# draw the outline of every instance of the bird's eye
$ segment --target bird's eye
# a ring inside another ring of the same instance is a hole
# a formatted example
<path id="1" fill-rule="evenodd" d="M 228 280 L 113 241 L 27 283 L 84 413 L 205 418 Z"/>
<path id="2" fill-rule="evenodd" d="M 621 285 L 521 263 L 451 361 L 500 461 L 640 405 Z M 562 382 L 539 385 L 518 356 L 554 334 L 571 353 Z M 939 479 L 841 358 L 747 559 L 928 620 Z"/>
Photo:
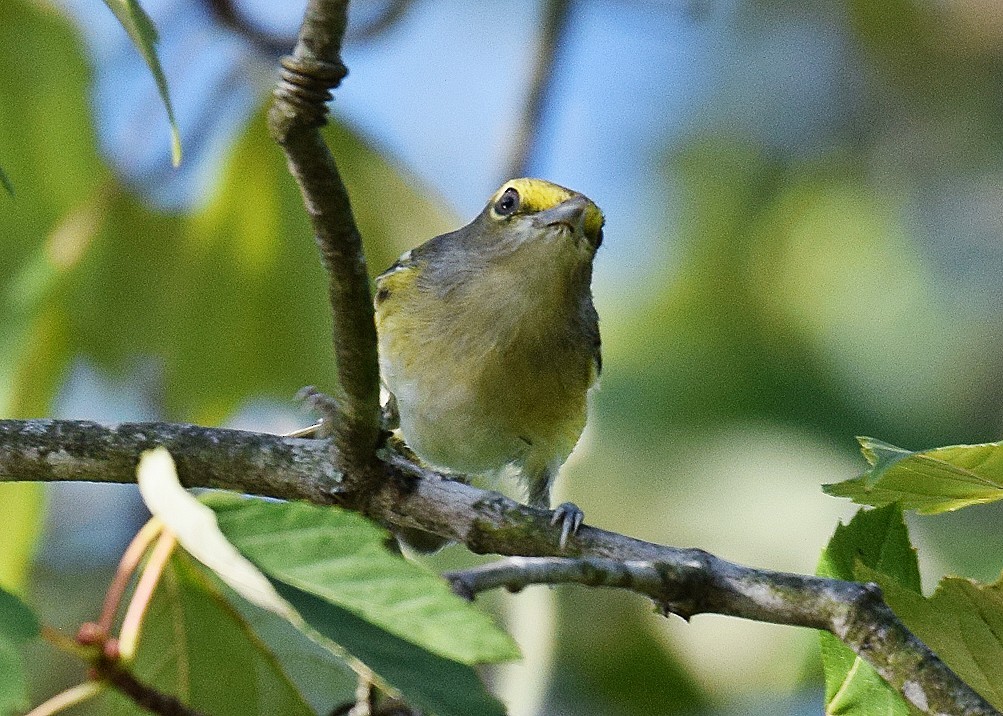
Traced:
<path id="1" fill-rule="evenodd" d="M 515 188 L 509 187 L 502 195 L 495 204 L 494 208 L 496 213 L 502 216 L 508 216 L 515 213 L 519 209 L 520 203 L 520 197 L 518 192 Z"/>

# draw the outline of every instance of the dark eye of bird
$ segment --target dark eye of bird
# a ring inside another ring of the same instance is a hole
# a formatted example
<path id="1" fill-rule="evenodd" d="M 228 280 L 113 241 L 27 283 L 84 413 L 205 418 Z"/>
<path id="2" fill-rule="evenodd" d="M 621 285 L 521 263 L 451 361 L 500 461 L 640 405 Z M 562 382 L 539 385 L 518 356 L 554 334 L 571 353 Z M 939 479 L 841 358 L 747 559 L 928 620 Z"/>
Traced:
<path id="1" fill-rule="evenodd" d="M 499 215 L 506 216 L 513 214 L 519 209 L 520 201 L 520 197 L 518 192 L 515 188 L 509 187 L 497 201 L 495 205 L 495 210 Z"/>

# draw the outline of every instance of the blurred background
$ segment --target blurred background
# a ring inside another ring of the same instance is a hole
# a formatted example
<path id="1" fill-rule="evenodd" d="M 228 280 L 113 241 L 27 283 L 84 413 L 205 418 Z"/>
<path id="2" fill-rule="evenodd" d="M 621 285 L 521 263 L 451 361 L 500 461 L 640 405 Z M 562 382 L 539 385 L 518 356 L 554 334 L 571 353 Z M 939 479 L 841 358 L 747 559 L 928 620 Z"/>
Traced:
<path id="1" fill-rule="evenodd" d="M 594 287 L 604 339 L 604 375 L 588 430 L 557 486 L 558 497 L 581 505 L 589 523 L 657 542 L 700 548 L 754 566 L 811 573 L 837 521 L 854 513 L 852 505 L 824 496 L 819 487 L 862 472 L 854 435 L 871 435 L 909 449 L 999 439 L 1003 398 L 1003 5 L 989 0 L 683 0 L 475 3 L 458 0 L 358 1 L 344 52 L 351 73 L 336 94 L 329 136 L 352 195 L 374 276 L 404 250 L 472 218 L 499 184 L 514 173 L 545 177 L 588 194 L 608 216 Z M 16 192 L 0 198 L 0 414 L 120 421 L 170 419 L 282 432 L 310 421 L 291 400 L 302 384 L 331 388 L 333 372 L 324 282 L 298 193 L 262 119 L 278 54 L 290 49 L 304 3 L 257 0 L 147 0 L 182 137 L 185 160 L 172 170 L 166 117 L 149 71 L 102 0 L 5 0 L 0 11 L 0 161 Z M 817 714 L 823 708 L 815 634 L 712 616 L 664 620 L 640 597 L 596 590 L 543 588 L 492 601 L 522 640 L 528 663 L 491 676 L 516 714 Z M 69 626 L 96 614 L 102 587 L 125 543 L 146 515 L 131 488 L 72 485 L 48 490 L 6 485 L 0 582 L 19 588 L 53 623 Z M 928 589 L 947 571 L 991 581 L 1000 573 L 1003 540 L 999 505 L 910 521 Z M 79 676 L 44 651 L 36 656 L 39 699 Z M 455 546 L 432 560 L 436 569 L 470 562 Z"/>

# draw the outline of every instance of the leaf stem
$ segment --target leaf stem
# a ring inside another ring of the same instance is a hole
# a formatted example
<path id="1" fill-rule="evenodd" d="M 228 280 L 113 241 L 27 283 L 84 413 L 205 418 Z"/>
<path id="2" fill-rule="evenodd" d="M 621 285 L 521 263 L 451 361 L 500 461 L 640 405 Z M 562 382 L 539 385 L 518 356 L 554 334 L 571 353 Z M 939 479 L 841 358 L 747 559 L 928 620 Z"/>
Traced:
<path id="1" fill-rule="evenodd" d="M 156 518 L 152 518 L 140 529 L 128 546 L 119 562 L 115 575 L 106 594 L 98 624 L 102 633 L 107 635 L 112 632 L 116 615 L 129 584 L 144 555 L 153 541 L 159 536 L 163 528 L 163 524 Z"/>
<path id="2" fill-rule="evenodd" d="M 30 711 L 24 716 L 51 716 L 65 710 L 78 705 L 97 695 L 106 688 L 104 684 L 93 681 L 89 681 L 70 688 L 52 697 Z"/>
<path id="3" fill-rule="evenodd" d="M 122 660 L 129 663 L 135 655 L 143 620 L 168 560 L 173 552 L 176 542 L 174 535 L 161 524 L 161 532 L 140 577 L 125 614 L 119 636 L 119 651 Z"/>

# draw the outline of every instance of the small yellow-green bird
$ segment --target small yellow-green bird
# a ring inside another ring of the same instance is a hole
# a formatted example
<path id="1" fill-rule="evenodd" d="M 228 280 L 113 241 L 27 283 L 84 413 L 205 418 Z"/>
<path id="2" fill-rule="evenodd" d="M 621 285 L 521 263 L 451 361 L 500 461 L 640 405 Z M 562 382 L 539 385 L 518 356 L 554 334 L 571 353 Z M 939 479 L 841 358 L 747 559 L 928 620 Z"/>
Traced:
<path id="1" fill-rule="evenodd" d="M 375 305 L 382 381 L 399 416 L 399 428 L 406 443 L 425 463 L 442 470 L 473 475 L 496 473 L 509 465 L 517 467 L 532 506 L 549 510 L 551 486 L 560 468 L 574 448 L 586 424 L 588 392 L 597 382 L 601 368 L 600 335 L 591 293 L 592 263 L 603 237 L 604 216 L 596 204 L 582 194 L 543 180 L 524 178 L 507 181 L 471 223 L 410 250 L 377 279 Z M 571 502 L 555 509 L 552 524 L 561 523 L 561 548 L 580 525 L 584 514 Z"/>

